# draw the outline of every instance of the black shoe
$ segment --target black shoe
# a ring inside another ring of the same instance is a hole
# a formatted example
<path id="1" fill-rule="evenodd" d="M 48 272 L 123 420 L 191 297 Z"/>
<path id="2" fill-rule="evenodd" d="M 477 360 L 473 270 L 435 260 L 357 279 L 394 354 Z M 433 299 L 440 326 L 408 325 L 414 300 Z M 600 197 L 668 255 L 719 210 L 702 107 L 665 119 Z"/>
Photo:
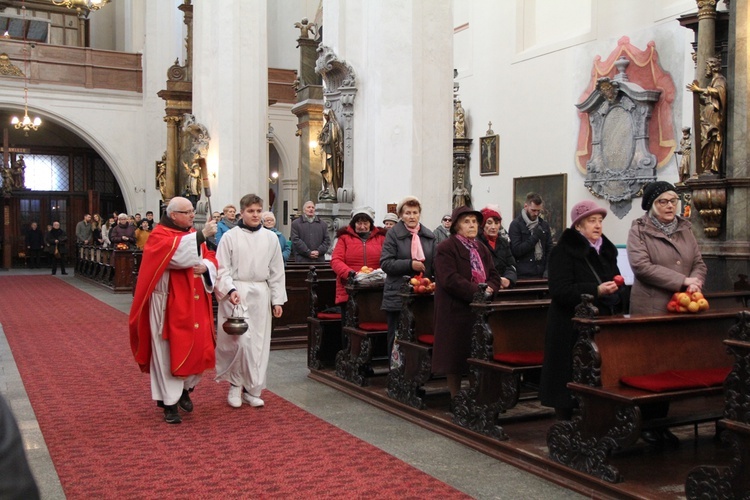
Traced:
<path id="1" fill-rule="evenodd" d="M 194 407 L 187 390 L 183 389 L 182 395 L 178 401 L 179 407 L 186 412 L 192 412 Z"/>
<path id="2" fill-rule="evenodd" d="M 63 275 L 67 275 L 68 273 L 64 271 L 63 270 L 61 274 Z"/>
<path id="3" fill-rule="evenodd" d="M 157 400 L 156 402 L 156 406 L 160 408 L 164 408 L 165 406 L 162 400 Z"/>
<path id="4" fill-rule="evenodd" d="M 51 273 L 52 275 L 56 275 L 56 271 L 52 271 Z"/>
<path id="5" fill-rule="evenodd" d="M 181 417 L 178 412 L 177 405 L 164 405 L 164 417 L 166 422 L 170 424 L 178 424 L 182 422 Z"/>
<path id="6" fill-rule="evenodd" d="M 680 442 L 678 437 L 674 434 L 668 429 L 664 428 L 665 429 L 661 429 L 662 436 L 664 441 L 668 444 L 672 446 L 678 446 Z"/>
<path id="7" fill-rule="evenodd" d="M 660 429 L 655 429 L 653 430 L 645 430 L 641 432 L 641 437 L 646 443 L 657 446 L 664 444 L 664 436 Z"/>

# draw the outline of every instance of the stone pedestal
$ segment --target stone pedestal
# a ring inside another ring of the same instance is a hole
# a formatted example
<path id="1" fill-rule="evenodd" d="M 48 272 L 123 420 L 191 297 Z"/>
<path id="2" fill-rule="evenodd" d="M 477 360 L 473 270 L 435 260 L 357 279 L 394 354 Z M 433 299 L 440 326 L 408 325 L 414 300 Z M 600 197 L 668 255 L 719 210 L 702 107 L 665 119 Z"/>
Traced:
<path id="1" fill-rule="evenodd" d="M 353 207 L 351 203 L 336 203 L 320 202 L 316 204 L 316 213 L 320 219 L 325 221 L 328 225 L 328 229 L 331 242 L 331 245 L 327 253 L 327 260 L 329 260 L 333 250 L 333 245 L 337 231 L 349 224 L 351 219 L 350 215 Z"/>

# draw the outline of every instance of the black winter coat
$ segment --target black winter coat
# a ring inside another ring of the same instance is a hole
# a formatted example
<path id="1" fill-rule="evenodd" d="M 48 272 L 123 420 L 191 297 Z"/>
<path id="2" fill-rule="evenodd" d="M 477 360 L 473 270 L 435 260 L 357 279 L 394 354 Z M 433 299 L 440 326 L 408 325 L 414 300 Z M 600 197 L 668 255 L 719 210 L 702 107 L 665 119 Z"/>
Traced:
<path id="1" fill-rule="evenodd" d="M 495 248 L 492 248 L 484 234 L 480 234 L 477 239 L 483 243 L 491 253 L 495 268 L 500 276 L 510 280 L 511 287 L 515 285 L 517 278 L 516 262 L 511 252 L 509 243 L 505 239 L 500 236 L 497 237 Z"/>
<path id="2" fill-rule="evenodd" d="M 549 291 L 551 299 L 545 339 L 544 360 L 542 370 L 539 395 L 542 405 L 556 408 L 569 409 L 573 407 L 573 398 L 565 385 L 572 380 L 572 351 L 577 339 L 577 334 L 572 321 L 575 308 L 581 301 L 581 294 L 590 294 L 597 298 L 597 288 L 600 282 L 611 281 L 619 272 L 617 265 L 617 249 L 604 235 L 599 255 L 588 240 L 575 229 L 566 229 L 550 254 L 549 263 Z M 600 316 L 619 312 L 621 304 L 611 307 L 596 298 L 594 303 L 599 309 Z M 592 271 L 592 266 L 599 278 Z M 619 297 L 619 293 L 612 297 Z"/>
<path id="3" fill-rule="evenodd" d="M 412 269 L 411 246 L 412 236 L 402 220 L 387 231 L 380 259 L 380 267 L 386 274 L 386 278 L 383 293 L 382 310 L 391 311 L 400 311 L 402 302 L 399 292 L 402 285 L 404 276 L 414 276 L 418 274 Z M 422 223 L 418 232 L 425 258 L 425 269 L 424 276 L 429 278 L 433 277 L 433 260 L 436 246 L 434 233 Z"/>
<path id="4" fill-rule="evenodd" d="M 516 262 L 517 275 L 519 279 L 523 279 L 542 278 L 547 270 L 549 256 L 554 244 L 549 224 L 544 220 L 540 218 L 538 228 L 541 228 L 542 233 L 540 237 L 532 233 L 528 228 L 521 213 L 511 223 L 508 231 L 511 250 Z M 537 262 L 534 257 L 535 247 L 538 240 L 542 242 L 543 258 Z"/>

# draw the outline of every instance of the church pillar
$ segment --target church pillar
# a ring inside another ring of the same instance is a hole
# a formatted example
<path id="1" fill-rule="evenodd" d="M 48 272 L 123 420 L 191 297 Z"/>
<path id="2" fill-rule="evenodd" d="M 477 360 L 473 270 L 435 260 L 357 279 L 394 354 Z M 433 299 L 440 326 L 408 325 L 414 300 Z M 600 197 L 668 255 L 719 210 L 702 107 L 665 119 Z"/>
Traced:
<path id="1" fill-rule="evenodd" d="M 453 33 L 452 4 L 450 0 L 383 0 L 376 2 L 344 0 L 323 0 L 323 45 L 329 47 L 355 71 L 357 91 L 352 120 L 353 152 L 353 206 L 369 205 L 375 209 L 378 223 L 382 219 L 388 203 L 395 203 L 408 194 L 416 195 L 423 204 L 423 222 L 431 228 L 437 225 L 442 214 L 451 209 L 453 130 Z"/>
<path id="2" fill-rule="evenodd" d="M 194 4 L 193 49 L 193 113 L 197 122 L 205 126 L 211 138 L 206 159 L 214 208 L 219 209 L 230 202 L 237 206 L 242 195 L 253 192 L 268 202 L 268 161 L 267 124 L 268 92 L 267 29 L 267 5 L 265 1 L 225 0 L 219 3 L 206 0 L 196 0 Z"/>

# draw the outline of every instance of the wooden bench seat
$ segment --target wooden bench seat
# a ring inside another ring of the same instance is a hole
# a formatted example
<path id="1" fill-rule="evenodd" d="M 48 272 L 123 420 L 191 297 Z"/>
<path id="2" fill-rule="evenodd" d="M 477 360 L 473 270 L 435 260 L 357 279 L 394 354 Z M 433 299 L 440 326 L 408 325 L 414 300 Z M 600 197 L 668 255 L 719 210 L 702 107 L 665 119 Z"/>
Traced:
<path id="1" fill-rule="evenodd" d="M 338 313 L 328 313 L 322 312 L 335 306 L 335 299 L 336 277 L 320 279 L 315 266 L 310 266 L 307 280 L 309 291 L 310 311 L 307 319 L 308 327 L 308 369 L 318 370 L 329 367 L 334 367 L 336 354 L 342 347 L 342 315 Z"/>
<path id="2" fill-rule="evenodd" d="M 284 312 L 281 318 L 272 318 L 272 349 L 301 347 L 307 345 L 308 333 L 308 324 L 307 320 L 310 314 L 310 294 L 307 280 L 310 269 L 310 263 L 306 265 L 301 264 L 286 266 L 285 271 L 287 301 L 284 307 Z M 335 279 L 335 275 L 329 266 L 315 266 L 318 279 Z"/>
<path id="3" fill-rule="evenodd" d="M 728 338 L 723 342 L 735 359 L 732 371 L 725 381 L 725 397 L 723 419 L 718 422 L 718 426 L 721 431 L 721 440 L 732 448 L 734 457 L 730 466 L 701 465 L 689 472 L 685 485 L 685 492 L 688 499 L 721 498 L 750 498 L 750 413 L 748 409 L 750 405 L 750 343 L 750 312 L 744 311 L 738 315 L 738 323 L 728 331 Z"/>
<path id="4" fill-rule="evenodd" d="M 388 396 L 400 402 L 418 409 L 424 409 L 426 405 L 420 390 L 425 383 L 432 378 L 431 362 L 434 339 L 434 294 L 417 294 L 413 292 L 413 287 L 406 278 L 401 291 L 402 307 L 399 324 L 396 333 L 396 342 L 399 355 L 399 361 L 398 366 L 392 368 L 388 376 L 387 391 Z"/>
<path id="5" fill-rule="evenodd" d="M 335 363 L 337 376 L 347 381 L 360 386 L 369 385 L 368 378 L 372 376 L 387 373 L 390 355 L 387 351 L 387 320 L 385 311 L 381 310 L 383 287 L 383 283 L 371 284 L 361 284 L 355 281 L 353 272 L 345 288 L 349 295 L 344 317 L 344 325 L 342 329 L 345 344 L 337 354 Z M 376 368 L 375 361 L 381 366 Z"/>
<path id="6" fill-rule="evenodd" d="M 704 387 L 662 392 L 655 392 L 627 386 L 621 383 L 622 377 L 647 375 L 672 370 L 698 370 L 728 367 L 733 363 L 722 342 L 729 329 L 736 321 L 738 310 L 712 310 L 697 314 L 668 314 L 653 316 L 615 316 L 597 317 L 591 296 L 584 296 L 584 303 L 578 307 L 575 322 L 580 334 L 573 353 L 573 382 L 567 384 L 579 403 L 581 413 L 571 421 L 558 422 L 550 428 L 547 438 L 550 457 L 571 468 L 610 482 L 618 482 L 623 479 L 618 469 L 607 461 L 613 451 L 635 444 L 643 429 L 683 425 L 719 419 L 722 409 L 711 396 L 721 395 L 722 387 Z M 655 403 L 676 402 L 690 399 L 701 408 L 690 415 L 673 418 L 670 414 L 658 420 L 645 420 L 642 414 L 643 408 Z"/>
<path id="7" fill-rule="evenodd" d="M 501 440 L 508 438 L 498 421 L 498 416 L 517 405 L 524 385 L 530 382 L 537 383 L 541 369 L 538 353 L 543 351 L 550 299 L 504 300 L 497 294 L 494 301 L 476 300 L 472 305 L 476 318 L 473 330 L 472 357 L 468 360 L 470 372 L 470 387 L 459 391 L 454 401 L 454 423 L 471 430 Z M 505 355 L 520 362 L 522 356 L 529 360 L 530 364 L 498 362 L 494 359 Z M 524 289 L 516 289 L 516 295 Z"/>

